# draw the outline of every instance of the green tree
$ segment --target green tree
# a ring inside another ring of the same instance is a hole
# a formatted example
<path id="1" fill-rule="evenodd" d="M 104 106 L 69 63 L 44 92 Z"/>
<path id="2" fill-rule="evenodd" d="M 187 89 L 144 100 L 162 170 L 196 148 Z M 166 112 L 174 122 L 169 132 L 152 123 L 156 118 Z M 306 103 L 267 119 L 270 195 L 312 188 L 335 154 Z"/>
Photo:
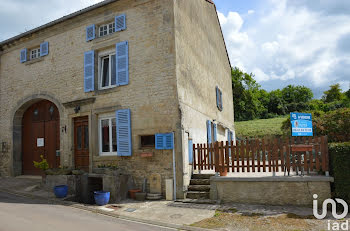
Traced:
<path id="1" fill-rule="evenodd" d="M 324 95 L 322 97 L 323 101 L 327 103 L 333 102 L 336 101 L 342 100 L 344 96 L 341 91 L 340 84 L 333 84 L 335 85 L 331 85 L 329 90 L 324 92 Z"/>
<path id="2" fill-rule="evenodd" d="M 247 120 L 251 120 L 259 117 L 260 112 L 258 111 L 263 109 L 263 105 L 262 107 L 259 100 L 259 91 L 260 85 L 256 82 L 252 73 L 248 74 L 236 67 L 231 70 L 232 78 L 233 99 L 234 103 L 234 107 L 235 113 L 234 112 L 235 120 L 238 121 Z"/>
<path id="3" fill-rule="evenodd" d="M 288 86 L 282 89 L 282 96 L 284 101 L 288 104 L 292 103 L 309 102 L 313 97 L 313 93 L 311 89 L 304 86 L 300 86 L 288 85 Z"/>
<path id="4" fill-rule="evenodd" d="M 283 99 L 281 90 L 279 89 L 278 89 L 270 92 L 269 95 L 268 112 L 274 114 L 278 115 L 282 115 L 286 114 L 286 108 L 285 103 Z"/>

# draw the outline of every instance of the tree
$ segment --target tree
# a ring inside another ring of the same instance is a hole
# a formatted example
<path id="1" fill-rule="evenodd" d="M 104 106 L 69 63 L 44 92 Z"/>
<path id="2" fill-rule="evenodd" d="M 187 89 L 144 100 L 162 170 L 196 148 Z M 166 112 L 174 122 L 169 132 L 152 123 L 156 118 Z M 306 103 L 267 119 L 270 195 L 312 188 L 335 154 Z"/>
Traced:
<path id="1" fill-rule="evenodd" d="M 343 95 L 341 91 L 340 84 L 333 84 L 335 85 L 331 85 L 329 90 L 324 92 L 324 95 L 322 97 L 323 101 L 327 103 L 333 102 L 336 101 L 342 100 L 344 96 Z"/>
<path id="2" fill-rule="evenodd" d="M 313 93 L 311 89 L 304 86 L 300 86 L 288 85 L 288 86 L 282 89 L 282 97 L 284 101 L 288 104 L 293 103 L 298 103 L 302 102 L 306 103 L 310 101 L 313 97 Z"/>
<path id="3" fill-rule="evenodd" d="M 258 118 L 259 114 L 259 110 L 263 110 L 262 109 L 259 99 L 259 91 L 260 85 L 254 80 L 254 76 L 252 73 L 248 74 L 236 67 L 231 70 L 233 95 L 234 107 L 235 112 L 234 115 L 236 121 L 249 120 L 253 119 Z"/>

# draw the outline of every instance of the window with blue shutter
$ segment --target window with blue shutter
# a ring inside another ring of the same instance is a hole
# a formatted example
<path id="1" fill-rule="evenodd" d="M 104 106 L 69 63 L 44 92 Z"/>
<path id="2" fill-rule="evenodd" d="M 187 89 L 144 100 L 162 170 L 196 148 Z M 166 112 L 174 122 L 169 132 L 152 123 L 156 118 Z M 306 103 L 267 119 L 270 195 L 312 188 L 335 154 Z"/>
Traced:
<path id="1" fill-rule="evenodd" d="M 216 104 L 218 108 L 220 108 L 219 103 L 219 89 L 216 85 Z"/>
<path id="2" fill-rule="evenodd" d="M 49 44 L 48 42 L 44 42 L 40 44 L 40 55 L 41 57 L 44 56 L 48 55 L 49 51 Z"/>
<path id="3" fill-rule="evenodd" d="M 122 109 L 124 110 L 120 110 L 116 111 L 117 131 L 117 152 L 118 156 L 131 156 L 132 152 L 132 148 L 131 129 L 131 122 L 130 109 Z"/>
<path id="4" fill-rule="evenodd" d="M 125 14 L 121 14 L 123 15 L 116 16 L 115 19 L 115 32 L 121 31 L 126 29 L 126 18 Z"/>
<path id="5" fill-rule="evenodd" d="M 163 134 L 157 134 L 155 135 L 156 149 L 161 150 L 166 150 L 173 149 L 174 147 L 173 137 L 173 133 L 167 133 Z"/>
<path id="6" fill-rule="evenodd" d="M 84 53 L 84 91 L 87 92 L 94 91 L 94 51 L 89 51 Z"/>
<path id="7" fill-rule="evenodd" d="M 86 27 L 86 41 L 90 41 L 94 39 L 95 39 L 95 25 L 93 24 L 94 25 L 90 25 Z"/>
<path id="8" fill-rule="evenodd" d="M 214 142 L 218 141 L 217 140 L 217 124 L 213 124 L 213 132 Z"/>
<path id="9" fill-rule="evenodd" d="M 230 142 L 234 140 L 233 133 L 232 131 L 228 132 L 230 133 L 230 141 L 229 139 Z"/>
<path id="10" fill-rule="evenodd" d="M 209 144 L 212 143 L 212 136 L 211 131 L 212 123 L 209 119 L 207 122 L 207 141 Z"/>
<path id="11" fill-rule="evenodd" d="M 189 163 L 192 164 L 193 162 L 193 141 L 194 140 L 190 139 L 188 141 L 188 147 L 189 159 Z"/>
<path id="12" fill-rule="evenodd" d="M 128 41 L 124 41 L 116 44 L 116 72 L 117 78 L 116 76 L 117 82 L 117 86 L 126 85 L 129 83 L 129 64 L 128 45 Z"/>
<path id="13" fill-rule="evenodd" d="M 224 110 L 223 109 L 222 95 L 222 92 L 219 88 L 219 99 L 220 111 Z"/>
<path id="14" fill-rule="evenodd" d="M 21 50 L 20 53 L 20 62 L 23 63 L 27 61 L 27 49 L 25 48 Z"/>

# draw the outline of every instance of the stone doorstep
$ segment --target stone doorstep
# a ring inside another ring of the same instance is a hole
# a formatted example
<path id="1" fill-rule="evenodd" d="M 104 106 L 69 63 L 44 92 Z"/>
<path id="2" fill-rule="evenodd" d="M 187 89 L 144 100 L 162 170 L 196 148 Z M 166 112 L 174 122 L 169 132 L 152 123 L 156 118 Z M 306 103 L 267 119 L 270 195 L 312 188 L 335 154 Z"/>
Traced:
<path id="1" fill-rule="evenodd" d="M 105 211 L 98 208 L 93 208 L 85 206 L 85 205 L 74 202 L 66 201 L 60 199 L 54 198 L 51 199 L 46 197 L 31 195 L 33 194 L 15 192 L 8 190 L 0 189 L 1 192 L 3 192 L 19 196 L 33 198 L 31 199 L 45 200 L 45 201 L 58 204 L 68 206 L 75 208 L 100 214 L 112 217 L 129 221 L 138 222 L 152 225 L 161 226 L 178 230 L 195 231 L 211 231 L 213 230 L 202 228 L 194 227 L 186 225 L 180 225 L 174 224 L 155 221 L 141 219 L 123 215 L 119 215 L 109 211 Z"/>

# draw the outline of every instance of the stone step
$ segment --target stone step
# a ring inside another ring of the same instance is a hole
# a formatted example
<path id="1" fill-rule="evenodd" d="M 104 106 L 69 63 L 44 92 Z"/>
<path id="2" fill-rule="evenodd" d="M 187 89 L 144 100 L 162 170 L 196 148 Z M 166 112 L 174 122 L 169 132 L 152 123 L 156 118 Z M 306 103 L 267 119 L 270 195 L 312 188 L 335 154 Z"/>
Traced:
<path id="1" fill-rule="evenodd" d="M 189 185 L 188 188 L 189 191 L 198 191 L 209 192 L 210 190 L 210 185 Z"/>
<path id="2" fill-rule="evenodd" d="M 192 179 L 210 179 L 210 177 L 215 176 L 215 174 L 193 174 L 192 177 Z"/>
<path id="3" fill-rule="evenodd" d="M 208 192 L 192 191 L 188 191 L 186 197 L 186 199 L 209 199 L 210 197 L 210 193 Z"/>
<path id="4" fill-rule="evenodd" d="M 191 179 L 190 181 L 190 185 L 210 185 L 210 180 L 208 179 Z"/>

